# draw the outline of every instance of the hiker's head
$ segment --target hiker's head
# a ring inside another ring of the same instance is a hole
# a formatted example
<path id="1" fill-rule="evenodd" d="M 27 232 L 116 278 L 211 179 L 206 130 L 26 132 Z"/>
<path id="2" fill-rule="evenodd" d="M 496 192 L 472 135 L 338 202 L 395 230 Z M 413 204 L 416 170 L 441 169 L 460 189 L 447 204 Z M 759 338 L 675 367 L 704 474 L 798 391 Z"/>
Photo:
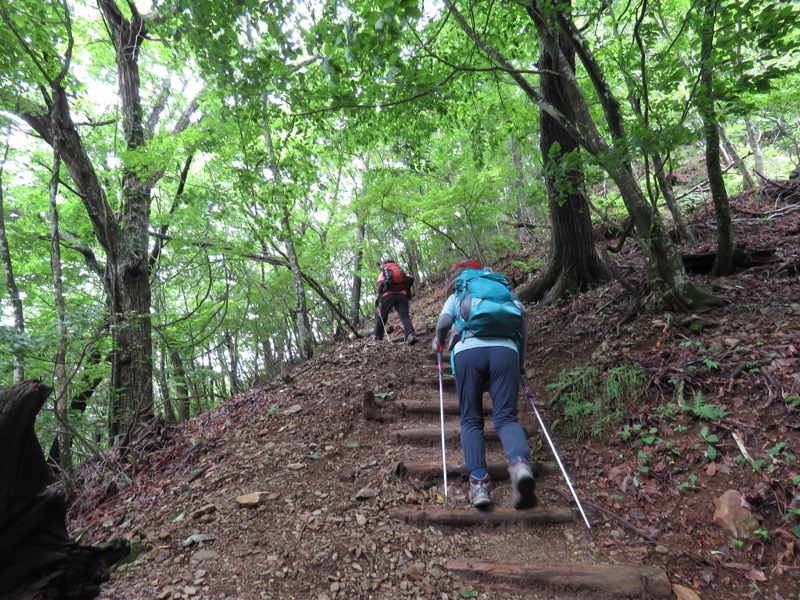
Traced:
<path id="1" fill-rule="evenodd" d="M 395 263 L 395 262 L 392 258 L 388 257 L 384 257 L 381 263 L 381 266 L 391 263 Z"/>
<path id="2" fill-rule="evenodd" d="M 448 296 L 453 293 L 454 285 L 456 280 L 465 271 L 473 269 L 479 270 L 481 267 L 480 262 L 476 260 L 471 260 L 467 261 L 464 261 L 454 264 L 450 276 L 447 278 L 445 288 Z"/>
<path id="3" fill-rule="evenodd" d="M 469 261 L 464 261 L 454 264 L 452 271 L 453 275 L 459 270 L 459 274 L 464 271 L 470 269 L 481 269 L 480 261 L 475 260 Z"/>

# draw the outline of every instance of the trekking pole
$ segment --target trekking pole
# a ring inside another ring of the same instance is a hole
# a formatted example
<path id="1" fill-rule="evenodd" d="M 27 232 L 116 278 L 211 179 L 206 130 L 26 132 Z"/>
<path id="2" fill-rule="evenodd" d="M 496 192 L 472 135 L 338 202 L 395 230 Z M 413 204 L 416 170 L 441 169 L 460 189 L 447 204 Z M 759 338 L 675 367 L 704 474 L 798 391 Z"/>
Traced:
<path id="1" fill-rule="evenodd" d="M 383 327 L 384 335 L 384 339 L 386 339 L 388 343 L 392 344 L 391 343 L 390 335 L 387 329 L 386 324 L 381 314 L 380 307 L 376 307 L 376 311 L 379 318 Z"/>
<path id="2" fill-rule="evenodd" d="M 446 457 L 445 434 L 444 414 L 443 391 L 443 378 L 442 355 L 442 351 L 437 351 L 439 385 L 440 405 L 441 437 L 442 459 L 444 483 L 444 496 L 445 508 L 449 508 L 448 501 L 448 487 L 447 470 Z"/>
<path id="3" fill-rule="evenodd" d="M 532 394 L 529 390 L 527 385 L 522 377 L 520 377 L 524 392 L 529 400 L 535 414 L 539 422 L 541 428 L 549 444 L 551 450 L 555 458 L 575 501 L 588 528 L 591 530 L 591 525 L 587 517 L 576 493 L 564 467 L 553 442 L 549 434 L 546 426 L 535 405 Z"/>

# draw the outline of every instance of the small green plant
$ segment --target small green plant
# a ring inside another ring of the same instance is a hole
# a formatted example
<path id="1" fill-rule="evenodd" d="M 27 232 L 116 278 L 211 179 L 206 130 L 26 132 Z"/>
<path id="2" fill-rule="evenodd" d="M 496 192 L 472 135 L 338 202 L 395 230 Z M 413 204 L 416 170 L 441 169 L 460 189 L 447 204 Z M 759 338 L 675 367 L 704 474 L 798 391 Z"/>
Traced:
<path id="1" fill-rule="evenodd" d="M 640 435 L 643 442 L 648 445 L 651 445 L 659 439 L 657 435 L 658 431 L 658 427 L 651 427 L 645 435 Z"/>
<path id="2" fill-rule="evenodd" d="M 742 548 L 744 544 L 744 541 L 739 539 L 735 538 L 731 540 L 731 544 L 736 548 Z"/>
<path id="3" fill-rule="evenodd" d="M 778 458 L 783 451 L 786 446 L 786 442 L 780 442 L 771 448 L 767 450 L 767 454 L 774 459 Z"/>
<path id="4" fill-rule="evenodd" d="M 561 373 L 557 382 L 549 385 L 546 389 L 555 391 L 554 403 L 561 409 L 563 420 L 579 440 L 587 435 L 597 436 L 611 424 L 617 423 L 622 418 L 624 402 L 638 398 L 645 391 L 647 380 L 641 368 L 635 364 L 617 366 L 602 374 L 594 365 L 588 364 Z"/>
<path id="5" fill-rule="evenodd" d="M 688 481 L 679 483 L 676 488 L 680 491 L 688 489 L 696 489 L 696 483 L 698 476 L 694 474 L 688 474 Z"/>
<path id="6" fill-rule="evenodd" d="M 696 391 L 692 404 L 682 407 L 683 411 L 700 420 L 707 420 L 712 421 L 721 419 L 729 414 L 718 405 L 713 403 L 706 403 L 703 395 L 701 391 Z"/>
<path id="7" fill-rule="evenodd" d="M 757 528 L 753 533 L 758 536 L 765 540 L 769 540 L 770 539 L 770 535 L 769 533 L 766 529 L 762 528 Z"/>
<path id="8" fill-rule="evenodd" d="M 628 442 L 633 436 L 632 427 L 627 423 L 618 433 L 623 441 Z M 641 429 L 641 425 L 633 425 L 633 431 L 636 431 L 636 428 Z"/>
<path id="9" fill-rule="evenodd" d="M 706 443 L 707 447 L 704 454 L 711 462 L 717 459 L 717 451 L 715 445 L 719 440 L 718 436 L 710 431 L 708 427 L 705 426 L 701 428 L 700 435 Z"/>
<path id="10" fill-rule="evenodd" d="M 747 361 L 745 364 L 745 368 L 748 373 L 756 373 L 760 372 L 760 365 L 761 365 L 760 361 Z"/>
<path id="11" fill-rule="evenodd" d="M 786 397 L 785 401 L 788 406 L 796 408 L 800 407 L 800 395 L 790 395 Z"/>

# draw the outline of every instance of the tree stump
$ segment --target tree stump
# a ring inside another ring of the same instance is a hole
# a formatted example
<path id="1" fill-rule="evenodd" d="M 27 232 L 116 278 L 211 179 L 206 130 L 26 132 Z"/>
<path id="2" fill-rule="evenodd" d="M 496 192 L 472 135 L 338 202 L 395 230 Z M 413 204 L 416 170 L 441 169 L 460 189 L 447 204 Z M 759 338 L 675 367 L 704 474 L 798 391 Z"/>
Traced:
<path id="1" fill-rule="evenodd" d="M 364 392 L 362 407 L 362 415 L 365 420 L 370 421 L 382 422 L 384 420 L 379 407 L 378 407 L 374 393 L 369 390 Z"/>
<path id="2" fill-rule="evenodd" d="M 112 542 L 107 547 L 81 546 L 68 535 L 66 525 L 66 505 L 63 491 L 51 486 L 52 477 L 34 430 L 34 419 L 53 389 L 37 381 L 26 381 L 0 391 L 0 598 L 14 598 L 36 600 L 80 600 L 94 598 L 100 593 L 100 584 L 109 579 L 108 567 L 129 553 L 129 543 L 123 540 Z"/>

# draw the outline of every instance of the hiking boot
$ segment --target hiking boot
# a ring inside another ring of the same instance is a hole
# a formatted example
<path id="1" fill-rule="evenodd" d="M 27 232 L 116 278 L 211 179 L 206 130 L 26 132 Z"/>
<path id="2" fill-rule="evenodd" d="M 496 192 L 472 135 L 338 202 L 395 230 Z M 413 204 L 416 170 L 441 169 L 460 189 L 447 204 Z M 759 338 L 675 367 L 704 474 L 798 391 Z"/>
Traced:
<path id="1" fill-rule="evenodd" d="M 415 345 L 418 341 L 418 339 L 416 335 L 412 332 L 407 336 L 405 342 L 406 340 L 407 345 L 411 346 Z"/>
<path id="2" fill-rule="evenodd" d="M 471 477 L 469 481 L 470 485 L 470 501 L 473 506 L 478 509 L 487 509 L 492 503 L 490 496 L 490 479 L 488 476 L 481 480 L 478 480 Z"/>
<path id="3" fill-rule="evenodd" d="M 535 506 L 537 502 L 535 494 L 535 482 L 533 474 L 528 463 L 521 459 L 516 462 L 508 465 L 508 469 L 512 485 L 512 501 L 514 508 L 518 510 L 531 508 Z"/>

